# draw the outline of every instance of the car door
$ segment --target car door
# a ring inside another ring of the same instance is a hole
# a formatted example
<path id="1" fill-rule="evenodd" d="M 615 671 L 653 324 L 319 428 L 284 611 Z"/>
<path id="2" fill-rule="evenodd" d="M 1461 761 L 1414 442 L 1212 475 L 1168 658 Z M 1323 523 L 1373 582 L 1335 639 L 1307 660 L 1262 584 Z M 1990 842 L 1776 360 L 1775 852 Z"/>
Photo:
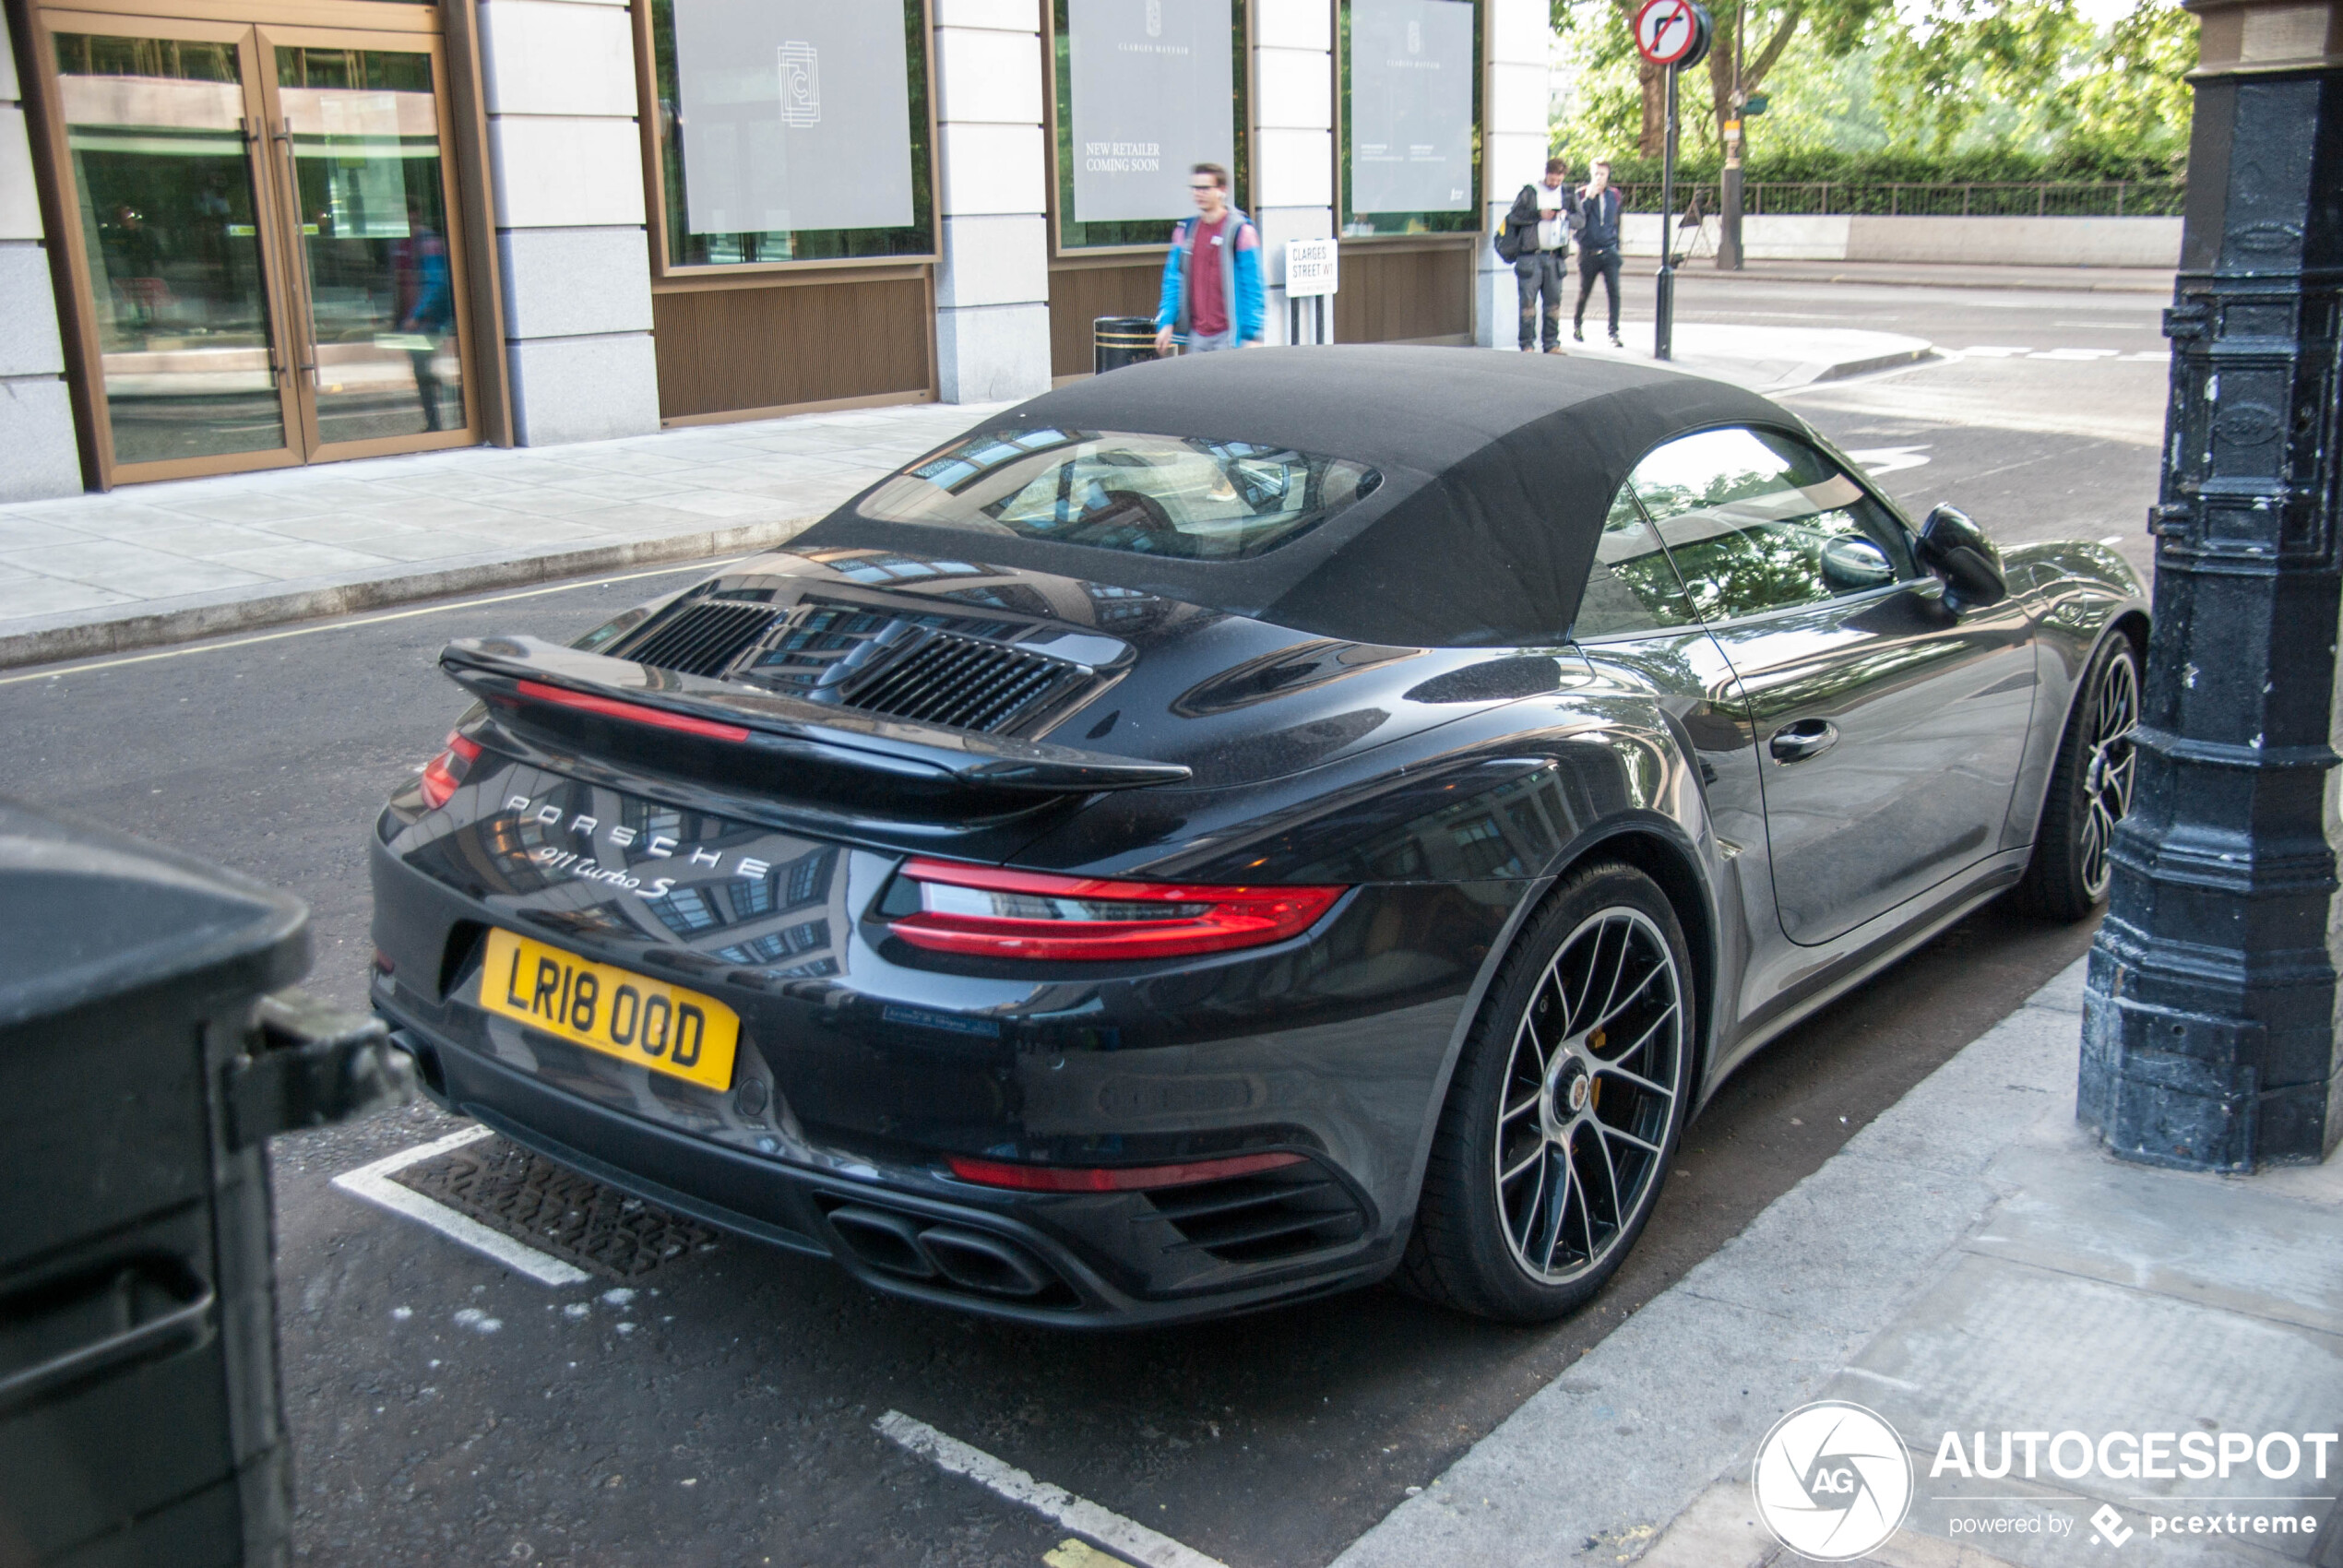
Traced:
<path id="1" fill-rule="evenodd" d="M 2029 620 L 2015 600 L 1955 614 L 1943 602 L 1942 585 L 1916 569 L 1908 529 L 1861 481 L 1809 443 L 1784 431 L 1732 426 L 1685 436 L 1655 450 L 1636 467 L 1629 487 L 1659 532 L 1691 600 L 1737 675 L 1755 739 L 1778 918 L 1790 941 L 1816 945 L 1844 934 L 2006 847 L 2003 840 L 2037 687 Z"/>

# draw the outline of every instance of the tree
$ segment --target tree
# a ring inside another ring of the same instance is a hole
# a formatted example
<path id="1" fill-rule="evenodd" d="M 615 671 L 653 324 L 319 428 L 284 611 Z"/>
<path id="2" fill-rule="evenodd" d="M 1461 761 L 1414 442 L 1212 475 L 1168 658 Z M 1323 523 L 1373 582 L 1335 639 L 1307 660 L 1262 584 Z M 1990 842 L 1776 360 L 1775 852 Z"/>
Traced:
<path id="1" fill-rule="evenodd" d="M 1710 106 L 1716 135 L 1720 138 L 1725 121 L 1738 116 L 1731 94 L 1757 92 L 1803 28 L 1834 58 L 1858 47 L 1876 17 L 1895 15 L 1889 0 L 1745 0 L 1732 9 L 1713 14 L 1714 32 L 1707 62 Z M 1633 18 L 1642 0 L 1551 0 L 1552 24 L 1557 32 L 1616 22 L 1632 48 Z M 1659 157 L 1664 148 L 1665 73 L 1637 59 L 1642 112 L 1638 150 L 1646 158 Z M 1753 52 L 1743 53 L 1751 38 L 1758 41 Z"/>
<path id="2" fill-rule="evenodd" d="M 1926 0 L 1926 6 L 1886 38 L 1877 76 L 1882 113 L 1897 142 L 1948 153 L 1962 132 L 1996 108 L 2004 110 L 1998 140 L 2039 147 L 2055 139 L 2071 112 L 2059 83 L 2070 61 L 2087 51 L 2093 34 L 2070 0 Z"/>

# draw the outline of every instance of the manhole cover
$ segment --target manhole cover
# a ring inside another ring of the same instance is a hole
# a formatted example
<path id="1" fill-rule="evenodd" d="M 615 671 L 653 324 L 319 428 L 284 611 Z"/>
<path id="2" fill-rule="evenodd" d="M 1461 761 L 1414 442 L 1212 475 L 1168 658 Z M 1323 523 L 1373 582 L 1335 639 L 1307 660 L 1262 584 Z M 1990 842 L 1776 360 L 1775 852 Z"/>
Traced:
<path id="1" fill-rule="evenodd" d="M 390 1174 L 392 1180 L 500 1232 L 606 1278 L 633 1280 L 670 1262 L 716 1246 L 718 1232 L 587 1178 L 498 1136 L 479 1140 Z"/>

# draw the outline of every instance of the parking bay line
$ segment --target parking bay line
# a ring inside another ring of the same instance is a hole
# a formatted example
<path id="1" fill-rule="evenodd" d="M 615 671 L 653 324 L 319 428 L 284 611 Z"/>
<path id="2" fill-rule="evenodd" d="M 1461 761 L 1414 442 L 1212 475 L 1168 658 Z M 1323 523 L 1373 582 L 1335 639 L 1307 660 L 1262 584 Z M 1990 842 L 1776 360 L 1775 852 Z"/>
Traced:
<path id="1" fill-rule="evenodd" d="M 900 1412 L 888 1410 L 874 1424 L 874 1430 L 911 1453 L 929 1459 L 944 1470 L 971 1479 L 1005 1499 L 1036 1511 L 1096 1543 L 1148 1568 L 1225 1568 L 1224 1564 L 1160 1533 L 1028 1473 Z"/>
<path id="2" fill-rule="evenodd" d="M 533 1249 L 389 1179 L 394 1172 L 491 1135 L 491 1128 L 477 1126 L 398 1152 L 333 1178 L 332 1185 L 365 1201 L 432 1229 L 464 1246 L 546 1286 L 558 1288 L 587 1282 L 590 1276 L 570 1264 Z"/>

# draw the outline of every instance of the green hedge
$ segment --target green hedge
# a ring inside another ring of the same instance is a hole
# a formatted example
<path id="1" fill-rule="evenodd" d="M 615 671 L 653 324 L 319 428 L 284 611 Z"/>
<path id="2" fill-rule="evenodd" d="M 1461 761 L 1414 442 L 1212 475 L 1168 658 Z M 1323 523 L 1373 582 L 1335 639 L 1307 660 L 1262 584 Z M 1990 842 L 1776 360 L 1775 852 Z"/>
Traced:
<path id="1" fill-rule="evenodd" d="M 1768 154 L 1760 140 L 1743 176 L 1749 182 L 1882 184 L 1899 183 L 1945 184 L 2022 182 L 2168 181 L 2185 177 L 2179 161 L 2142 156 L 2115 147 L 2070 146 L 2048 156 L 2000 149 L 1938 156 L 1920 153 L 1813 151 Z M 1627 153 L 1612 157 L 1612 177 L 1623 184 L 1656 183 L 1661 177 L 1660 160 Z M 1678 178 L 1710 183 L 1718 177 L 1718 157 L 1688 149 L 1679 161 Z M 1576 169 L 1582 170 L 1588 152 L 1576 148 L 1563 148 Z M 1754 124 L 1762 137 L 1763 119 Z"/>

